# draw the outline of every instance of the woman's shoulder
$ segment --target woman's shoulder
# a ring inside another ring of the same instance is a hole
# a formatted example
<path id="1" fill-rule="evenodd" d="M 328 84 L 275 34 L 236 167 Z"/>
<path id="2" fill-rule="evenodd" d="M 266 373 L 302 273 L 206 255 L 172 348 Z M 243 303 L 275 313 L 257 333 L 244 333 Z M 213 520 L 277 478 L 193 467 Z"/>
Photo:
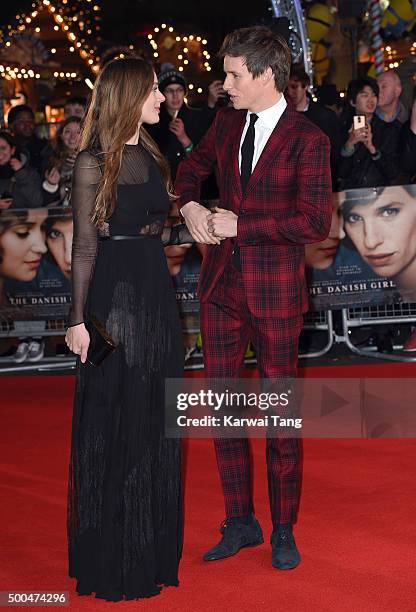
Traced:
<path id="1" fill-rule="evenodd" d="M 75 164 L 85 166 L 89 168 L 98 167 L 99 161 L 98 153 L 90 149 L 85 149 L 78 152 Z"/>
<path id="2" fill-rule="evenodd" d="M 75 162 L 73 172 L 73 178 L 78 184 L 95 185 L 100 181 L 102 172 L 102 162 L 95 153 L 88 149 L 89 150 L 83 150 L 78 153 Z"/>

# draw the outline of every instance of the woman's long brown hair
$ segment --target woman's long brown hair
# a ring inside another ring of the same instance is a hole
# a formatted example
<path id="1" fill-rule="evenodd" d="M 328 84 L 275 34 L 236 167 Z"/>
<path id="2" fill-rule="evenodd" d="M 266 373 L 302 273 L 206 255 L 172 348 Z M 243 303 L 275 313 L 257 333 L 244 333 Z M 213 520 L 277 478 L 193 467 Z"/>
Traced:
<path id="1" fill-rule="evenodd" d="M 101 160 L 102 177 L 98 186 L 94 211 L 92 220 L 99 228 L 105 223 L 114 211 L 116 204 L 116 190 L 124 146 L 136 133 L 141 116 L 143 104 L 149 95 L 154 83 L 154 70 L 150 63 L 140 58 L 116 59 L 108 63 L 97 78 L 83 125 L 80 142 L 80 150 L 90 150 Z M 140 130 L 140 141 L 159 165 L 169 194 L 173 195 L 169 166 L 161 154 L 156 144 L 141 125 Z"/>

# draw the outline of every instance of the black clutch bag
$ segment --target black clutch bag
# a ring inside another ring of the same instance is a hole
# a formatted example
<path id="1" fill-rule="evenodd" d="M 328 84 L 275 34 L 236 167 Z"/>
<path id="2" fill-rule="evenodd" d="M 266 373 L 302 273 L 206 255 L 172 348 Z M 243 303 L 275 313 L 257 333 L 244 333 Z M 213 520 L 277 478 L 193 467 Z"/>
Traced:
<path id="1" fill-rule="evenodd" d="M 94 366 L 99 366 L 103 361 L 107 357 L 114 351 L 117 345 L 108 333 L 103 324 L 94 316 L 92 316 L 86 326 L 90 336 L 90 342 L 87 355 L 87 361 Z"/>

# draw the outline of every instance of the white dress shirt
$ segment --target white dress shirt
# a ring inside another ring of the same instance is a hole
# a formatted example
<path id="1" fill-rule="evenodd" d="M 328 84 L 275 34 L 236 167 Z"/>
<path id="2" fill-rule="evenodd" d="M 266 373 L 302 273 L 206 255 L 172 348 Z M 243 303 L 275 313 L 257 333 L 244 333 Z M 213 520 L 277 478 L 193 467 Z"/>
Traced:
<path id="1" fill-rule="evenodd" d="M 254 127 L 255 127 L 254 153 L 253 157 L 252 170 L 253 171 L 268 140 L 271 134 L 276 126 L 287 106 L 286 98 L 282 95 L 278 102 L 266 110 L 256 113 L 258 117 Z M 241 172 L 241 147 L 250 123 L 250 116 L 251 112 L 247 111 L 246 123 L 241 138 L 239 150 L 239 167 Z"/>

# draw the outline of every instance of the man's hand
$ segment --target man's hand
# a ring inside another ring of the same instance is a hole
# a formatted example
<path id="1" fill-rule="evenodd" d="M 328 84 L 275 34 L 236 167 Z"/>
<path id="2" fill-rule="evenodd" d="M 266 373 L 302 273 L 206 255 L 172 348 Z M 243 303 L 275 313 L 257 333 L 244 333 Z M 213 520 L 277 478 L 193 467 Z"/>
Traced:
<path id="1" fill-rule="evenodd" d="M 179 118 L 175 118 L 169 123 L 169 127 L 170 131 L 174 133 L 177 138 L 184 148 L 188 147 L 192 143 L 185 131 L 185 127 L 183 121 Z"/>
<path id="2" fill-rule="evenodd" d="M 231 238 L 237 236 L 237 226 L 238 216 L 232 211 L 216 207 L 212 210 L 216 211 L 208 216 L 208 230 L 212 235 L 219 236 L 222 238 Z"/>
<path id="3" fill-rule="evenodd" d="M 209 86 L 208 91 L 208 95 L 207 104 L 210 108 L 214 108 L 219 98 L 224 98 L 226 95 L 225 91 L 223 88 L 223 84 L 221 80 L 214 80 Z"/>
<path id="4" fill-rule="evenodd" d="M 211 215 L 210 211 L 198 203 L 193 201 L 191 201 L 182 207 L 181 212 L 185 220 L 187 226 L 192 236 L 198 243 L 209 244 L 220 244 L 221 240 L 218 236 L 214 236 L 214 233 L 208 230 L 208 219 Z"/>

